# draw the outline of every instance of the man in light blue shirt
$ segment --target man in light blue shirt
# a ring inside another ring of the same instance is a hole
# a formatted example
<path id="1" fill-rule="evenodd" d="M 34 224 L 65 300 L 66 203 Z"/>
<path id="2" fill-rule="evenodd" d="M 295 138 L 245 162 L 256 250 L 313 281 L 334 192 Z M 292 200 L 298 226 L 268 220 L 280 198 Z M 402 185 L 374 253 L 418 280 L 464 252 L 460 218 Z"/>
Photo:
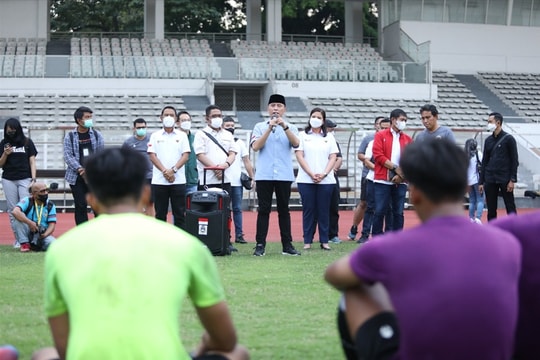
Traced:
<path id="1" fill-rule="evenodd" d="M 256 239 L 257 244 L 255 249 L 254 256 L 265 256 L 265 247 L 269 224 L 269 219 L 272 203 L 272 196 L 275 191 L 282 246 L 282 254 L 296 256 L 301 254 L 292 246 L 291 224 L 289 206 L 291 187 L 294 177 L 291 153 L 291 149 L 299 146 L 298 131 L 297 127 L 284 121 L 283 116 L 286 111 L 286 104 L 284 96 L 278 94 L 274 94 L 269 97 L 268 108 L 270 119 L 256 124 L 253 130 L 250 144 L 254 151 L 259 151 L 256 163 L 256 172 L 255 176 L 258 201 L 258 209 Z"/>

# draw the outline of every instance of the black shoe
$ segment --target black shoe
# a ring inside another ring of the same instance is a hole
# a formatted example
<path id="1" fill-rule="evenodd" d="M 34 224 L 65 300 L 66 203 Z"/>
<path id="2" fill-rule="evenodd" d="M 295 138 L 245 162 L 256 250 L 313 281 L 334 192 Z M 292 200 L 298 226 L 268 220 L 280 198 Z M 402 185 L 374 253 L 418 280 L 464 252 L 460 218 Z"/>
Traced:
<path id="1" fill-rule="evenodd" d="M 242 244 L 247 244 L 247 242 L 244 238 L 243 235 L 241 235 L 236 238 L 235 243 Z"/>
<path id="2" fill-rule="evenodd" d="M 320 244 L 320 248 L 325 251 L 331 251 L 331 249 L 327 243 L 323 243 L 325 244 Z"/>
<path id="3" fill-rule="evenodd" d="M 289 246 L 291 247 L 284 248 L 282 251 L 282 255 L 298 256 L 302 254 L 296 250 L 293 246 Z"/>
<path id="4" fill-rule="evenodd" d="M 265 254 L 265 249 L 264 245 L 260 244 L 257 244 L 254 251 L 253 256 L 264 256 Z"/>
<path id="5" fill-rule="evenodd" d="M 238 250 L 231 244 L 229 244 L 229 250 L 231 253 L 234 252 L 238 252 Z"/>
<path id="6" fill-rule="evenodd" d="M 357 241 L 358 244 L 362 244 L 368 241 L 369 237 L 365 235 L 362 235 Z"/>

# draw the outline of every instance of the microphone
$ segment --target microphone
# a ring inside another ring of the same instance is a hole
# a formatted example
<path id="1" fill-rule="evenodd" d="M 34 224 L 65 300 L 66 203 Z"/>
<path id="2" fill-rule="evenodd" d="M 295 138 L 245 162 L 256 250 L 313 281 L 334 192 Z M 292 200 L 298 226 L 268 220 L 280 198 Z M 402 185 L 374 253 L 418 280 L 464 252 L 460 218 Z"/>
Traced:
<path id="1" fill-rule="evenodd" d="M 279 115 L 277 113 L 273 113 L 272 118 L 271 116 L 271 120 L 273 120 L 279 118 Z M 276 125 L 272 125 L 271 131 L 273 132 L 271 133 L 275 133 L 276 127 Z"/>

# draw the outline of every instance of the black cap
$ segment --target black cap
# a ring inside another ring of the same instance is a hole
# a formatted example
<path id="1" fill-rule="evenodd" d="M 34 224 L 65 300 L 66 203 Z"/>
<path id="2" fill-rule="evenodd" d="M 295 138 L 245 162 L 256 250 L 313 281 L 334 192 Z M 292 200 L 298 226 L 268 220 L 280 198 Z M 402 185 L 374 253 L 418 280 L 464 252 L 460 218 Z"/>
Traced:
<path id="1" fill-rule="evenodd" d="M 272 94 L 269 99 L 268 104 L 275 103 L 280 103 L 286 106 L 285 98 L 283 95 L 277 94 Z"/>
<path id="2" fill-rule="evenodd" d="M 333 128 L 337 127 L 337 124 L 331 120 L 330 119 L 326 119 L 325 122 L 326 127 L 329 128 Z"/>

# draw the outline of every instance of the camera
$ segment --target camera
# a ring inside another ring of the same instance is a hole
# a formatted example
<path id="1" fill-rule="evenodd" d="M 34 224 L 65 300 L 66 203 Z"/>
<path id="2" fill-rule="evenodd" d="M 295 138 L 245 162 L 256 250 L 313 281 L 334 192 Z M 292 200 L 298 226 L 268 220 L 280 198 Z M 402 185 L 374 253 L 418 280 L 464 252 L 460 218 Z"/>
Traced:
<path id="1" fill-rule="evenodd" d="M 39 238 L 41 234 L 45 233 L 46 229 L 46 228 L 40 225 L 37 232 L 31 232 L 29 235 L 29 241 L 32 248 L 36 250 L 40 250 L 43 248 L 44 242 L 42 238 Z"/>

